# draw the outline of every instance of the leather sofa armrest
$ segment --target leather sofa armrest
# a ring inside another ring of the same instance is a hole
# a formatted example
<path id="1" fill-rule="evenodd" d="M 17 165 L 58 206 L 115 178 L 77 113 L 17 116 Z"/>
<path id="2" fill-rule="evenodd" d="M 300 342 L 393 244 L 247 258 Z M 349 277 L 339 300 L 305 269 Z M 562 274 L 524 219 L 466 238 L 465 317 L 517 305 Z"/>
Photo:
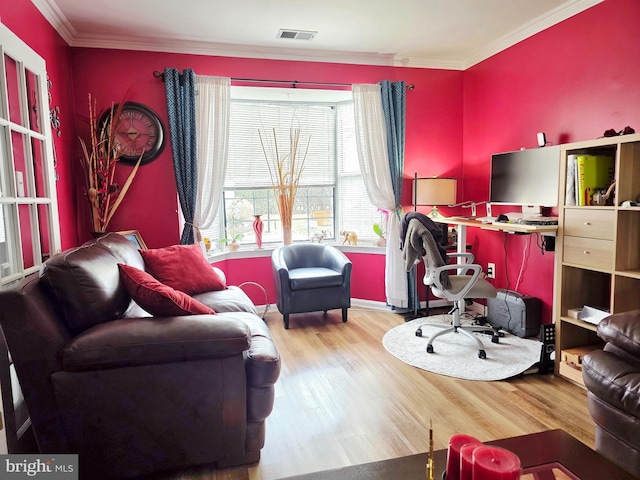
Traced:
<path id="1" fill-rule="evenodd" d="M 249 328 L 241 321 L 209 315 L 193 315 L 187 316 L 160 318 L 127 318 L 101 324 L 86 331 L 74 338 L 62 351 L 63 367 L 67 370 L 86 370 L 133 366 L 217 358 L 240 354 L 249 348 L 251 342 Z"/>
<path id="2" fill-rule="evenodd" d="M 640 323 L 640 309 L 632 311 L 614 314 L 602 320 L 598 326 L 598 335 L 606 341 L 612 344 L 630 354 L 640 359 L 640 331 L 637 327 Z"/>
<path id="3" fill-rule="evenodd" d="M 596 350 L 585 355 L 582 363 L 583 377 L 587 389 L 594 395 L 620 410 L 631 414 L 636 418 L 640 418 L 640 371 L 637 364 L 630 363 L 610 352 Z"/>

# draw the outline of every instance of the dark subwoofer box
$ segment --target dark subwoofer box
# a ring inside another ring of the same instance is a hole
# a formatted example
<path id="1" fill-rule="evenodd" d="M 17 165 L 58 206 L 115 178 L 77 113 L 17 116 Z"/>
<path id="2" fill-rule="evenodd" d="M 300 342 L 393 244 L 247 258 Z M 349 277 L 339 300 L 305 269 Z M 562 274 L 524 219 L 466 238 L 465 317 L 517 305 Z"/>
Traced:
<path id="1" fill-rule="evenodd" d="M 497 327 L 521 337 L 526 337 L 537 336 L 540 331 L 541 305 L 540 299 L 534 297 L 503 289 L 499 289 L 496 298 L 488 298 L 487 303 L 488 311 L 487 316 L 487 320 L 492 326 Z"/>

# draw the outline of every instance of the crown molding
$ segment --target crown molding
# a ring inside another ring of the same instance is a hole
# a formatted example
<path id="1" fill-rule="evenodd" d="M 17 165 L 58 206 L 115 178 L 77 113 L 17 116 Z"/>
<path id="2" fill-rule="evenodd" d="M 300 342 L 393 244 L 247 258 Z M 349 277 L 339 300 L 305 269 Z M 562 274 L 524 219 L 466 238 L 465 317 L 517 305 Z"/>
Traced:
<path id="1" fill-rule="evenodd" d="M 73 40 L 77 35 L 77 33 L 64 14 L 53 0 L 31 0 L 33 4 L 42 14 L 45 18 L 53 27 L 68 45 L 72 44 Z"/>
<path id="2" fill-rule="evenodd" d="M 409 57 L 401 55 L 396 55 L 393 66 L 400 67 L 415 68 L 434 69 L 457 70 L 464 70 L 464 63 L 461 59 L 453 57 Z"/>
<path id="3" fill-rule="evenodd" d="M 332 63 L 358 64 L 388 66 L 395 66 L 395 54 L 368 53 L 364 52 L 349 52 L 326 50 L 302 49 L 292 49 L 226 44 L 185 40 L 167 40 L 154 38 L 130 36 L 126 37 L 121 36 L 117 37 L 102 35 L 83 35 L 75 37 L 71 44 L 72 47 L 98 48 L 190 54 L 242 58 L 248 58 L 299 61 L 310 61 Z"/>
<path id="4" fill-rule="evenodd" d="M 552 10 L 546 14 L 535 19 L 529 22 L 522 27 L 476 50 L 466 57 L 462 62 L 465 70 L 486 59 L 540 32 L 590 8 L 604 1 L 605 0 L 575 0 L 571 2 Z"/>
<path id="5" fill-rule="evenodd" d="M 230 57 L 298 61 L 386 66 L 463 70 L 463 61 L 455 58 L 429 58 L 401 56 L 391 53 L 380 53 L 303 49 L 290 49 L 214 43 L 184 40 L 166 40 L 154 38 L 130 36 L 126 37 L 121 36 L 115 37 L 104 35 L 81 35 L 74 38 L 70 44 L 73 47 L 97 48 L 175 53 Z"/>
<path id="6" fill-rule="evenodd" d="M 575 0 L 551 11 L 547 14 L 537 18 L 518 29 L 472 52 L 467 57 L 426 57 L 408 56 L 397 54 L 304 49 L 292 49 L 215 43 L 176 39 L 169 40 L 165 39 L 133 36 L 79 35 L 53 0 L 30 0 L 38 9 L 70 47 L 100 48 L 203 55 L 229 57 L 350 64 L 455 70 L 465 70 L 482 61 L 544 30 L 605 0 Z"/>

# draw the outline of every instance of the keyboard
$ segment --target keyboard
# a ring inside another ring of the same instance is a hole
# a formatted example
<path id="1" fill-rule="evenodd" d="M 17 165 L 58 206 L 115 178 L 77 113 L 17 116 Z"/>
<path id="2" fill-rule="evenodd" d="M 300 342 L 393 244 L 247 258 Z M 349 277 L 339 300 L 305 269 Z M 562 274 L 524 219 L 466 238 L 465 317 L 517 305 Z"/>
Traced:
<path id="1" fill-rule="evenodd" d="M 523 218 L 518 220 L 517 223 L 527 225 L 558 225 L 558 221 L 557 217 L 542 217 L 538 218 Z"/>
<path id="2" fill-rule="evenodd" d="M 497 217 L 487 216 L 483 217 L 476 217 L 475 220 L 484 223 L 493 223 L 496 221 Z"/>

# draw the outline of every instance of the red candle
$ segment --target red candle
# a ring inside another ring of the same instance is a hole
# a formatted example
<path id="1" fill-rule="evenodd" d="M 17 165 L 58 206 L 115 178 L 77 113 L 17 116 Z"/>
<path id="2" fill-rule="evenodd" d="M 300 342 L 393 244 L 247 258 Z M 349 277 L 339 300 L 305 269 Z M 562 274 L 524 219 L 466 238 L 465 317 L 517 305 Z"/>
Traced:
<path id="1" fill-rule="evenodd" d="M 460 471 L 459 480 L 473 480 L 472 473 L 473 455 L 473 451 L 483 445 L 480 443 L 467 443 L 460 448 Z"/>
<path id="2" fill-rule="evenodd" d="M 460 450 L 463 445 L 470 443 L 480 444 L 481 442 L 477 439 L 469 435 L 460 434 L 451 436 L 448 445 L 446 476 L 446 480 L 460 480 Z"/>
<path id="3" fill-rule="evenodd" d="M 473 480 L 519 480 L 521 472 L 521 465 L 520 460 L 514 453 L 502 448 L 490 446 L 480 446 L 474 450 L 472 456 L 473 462 L 472 466 Z"/>

